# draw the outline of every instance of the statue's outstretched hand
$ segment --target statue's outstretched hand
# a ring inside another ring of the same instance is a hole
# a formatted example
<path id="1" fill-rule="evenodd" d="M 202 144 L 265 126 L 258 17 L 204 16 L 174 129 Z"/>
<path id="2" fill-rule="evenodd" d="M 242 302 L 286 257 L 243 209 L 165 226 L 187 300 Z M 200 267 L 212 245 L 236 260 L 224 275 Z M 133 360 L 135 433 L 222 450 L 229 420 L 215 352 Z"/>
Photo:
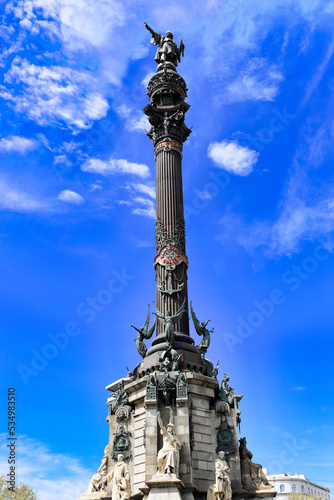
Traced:
<path id="1" fill-rule="evenodd" d="M 145 21 L 144 24 L 147 30 L 151 32 L 153 35 L 154 31 Z"/>

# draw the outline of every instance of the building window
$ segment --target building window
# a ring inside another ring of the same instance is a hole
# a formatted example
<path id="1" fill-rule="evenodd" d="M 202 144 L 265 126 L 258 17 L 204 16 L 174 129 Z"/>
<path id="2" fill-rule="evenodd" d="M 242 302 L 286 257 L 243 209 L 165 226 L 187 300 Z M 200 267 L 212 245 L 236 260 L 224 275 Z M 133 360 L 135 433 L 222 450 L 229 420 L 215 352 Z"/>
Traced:
<path id="1" fill-rule="evenodd" d="M 292 493 L 295 493 L 296 491 L 296 487 L 293 483 L 292 488 Z"/>
<path id="2" fill-rule="evenodd" d="M 280 493 L 283 493 L 285 491 L 285 487 L 282 483 L 280 486 Z"/>
<path id="3" fill-rule="evenodd" d="M 301 492 L 304 493 L 304 487 L 302 484 L 301 488 Z"/>

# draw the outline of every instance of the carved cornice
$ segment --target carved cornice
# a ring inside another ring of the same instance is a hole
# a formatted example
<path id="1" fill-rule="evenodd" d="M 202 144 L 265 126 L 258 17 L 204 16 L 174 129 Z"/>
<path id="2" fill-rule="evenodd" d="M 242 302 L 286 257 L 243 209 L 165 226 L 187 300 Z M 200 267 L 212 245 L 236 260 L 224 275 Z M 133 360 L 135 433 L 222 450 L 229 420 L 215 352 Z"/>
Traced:
<path id="1" fill-rule="evenodd" d="M 185 114 L 190 106 L 186 102 L 182 102 L 176 105 L 165 106 L 159 107 L 150 105 L 146 105 L 143 109 L 144 112 L 148 117 L 151 127 L 150 131 L 147 134 L 156 147 L 158 143 L 164 140 L 174 141 L 181 144 L 186 141 L 191 132 L 191 131 L 186 125 L 184 121 Z"/>

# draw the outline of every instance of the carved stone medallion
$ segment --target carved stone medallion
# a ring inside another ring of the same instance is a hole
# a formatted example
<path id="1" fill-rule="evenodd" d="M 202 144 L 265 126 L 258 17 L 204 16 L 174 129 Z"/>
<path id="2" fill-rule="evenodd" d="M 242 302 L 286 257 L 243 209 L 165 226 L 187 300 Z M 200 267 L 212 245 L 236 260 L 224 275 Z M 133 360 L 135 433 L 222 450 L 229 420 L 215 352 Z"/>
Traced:
<path id="1" fill-rule="evenodd" d="M 113 442 L 112 459 L 117 460 L 118 455 L 122 454 L 125 459 L 130 458 L 131 456 L 131 450 L 130 452 L 131 443 L 130 438 L 131 434 L 125 430 L 124 426 L 120 426 L 118 431 L 116 433 Z"/>
<path id="2" fill-rule="evenodd" d="M 236 453 L 237 449 L 235 441 L 234 433 L 232 427 L 229 426 L 227 422 L 222 422 L 220 426 L 217 429 L 217 442 L 216 453 L 218 454 L 219 451 L 224 451 L 227 457 L 232 454 Z"/>

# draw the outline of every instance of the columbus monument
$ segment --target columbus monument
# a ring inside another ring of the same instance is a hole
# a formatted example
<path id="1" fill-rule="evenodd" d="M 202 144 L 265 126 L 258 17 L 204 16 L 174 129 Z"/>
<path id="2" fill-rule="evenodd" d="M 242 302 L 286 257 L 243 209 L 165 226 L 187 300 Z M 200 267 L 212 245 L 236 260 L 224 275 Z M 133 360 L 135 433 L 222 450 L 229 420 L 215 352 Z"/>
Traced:
<path id="1" fill-rule="evenodd" d="M 262 471 L 262 466 L 252 461 L 253 456 L 247 447 L 246 438 L 237 438 L 241 422 L 239 404 L 242 398 L 229 384 L 229 378 L 225 373 L 220 384 L 218 380 L 218 365 L 206 357 L 214 330 L 208 326 L 209 321 L 198 321 L 192 302 L 188 302 L 186 245 L 182 179 L 182 156 L 183 144 L 191 133 L 185 122 L 185 115 L 190 106 L 185 101 L 187 94 L 187 85 L 176 69 L 184 54 L 185 47 L 181 39 L 179 47 L 169 30 L 163 36 L 144 23 L 151 36 L 151 44 L 157 46 L 155 61 L 159 65 L 147 88 L 149 103 L 143 108 L 151 126 L 147 135 L 153 143 L 156 166 L 156 254 L 154 260 L 156 287 L 156 299 L 153 312 L 143 310 L 143 327 L 131 325 L 137 332 L 136 342 L 139 358 L 138 364 L 127 371 L 127 375 L 107 386 L 110 395 L 107 400 L 108 411 L 109 437 L 100 468 L 92 478 L 87 478 L 87 491 L 81 496 L 81 500 L 165 499 L 202 500 L 206 499 L 217 500 L 272 498 L 276 495 Z M 189 332 L 190 315 L 199 338 L 194 341 Z M 153 337 L 154 331 L 156 335 L 148 349 L 146 342 Z"/>

